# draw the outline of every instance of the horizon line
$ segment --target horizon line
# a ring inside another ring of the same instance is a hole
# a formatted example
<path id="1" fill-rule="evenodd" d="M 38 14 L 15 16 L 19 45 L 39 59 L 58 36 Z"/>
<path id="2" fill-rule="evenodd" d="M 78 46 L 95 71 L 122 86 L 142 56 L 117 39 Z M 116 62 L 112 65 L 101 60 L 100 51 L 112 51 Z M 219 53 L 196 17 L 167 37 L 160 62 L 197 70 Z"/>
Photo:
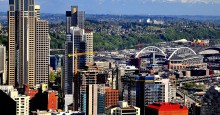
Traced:
<path id="1" fill-rule="evenodd" d="M 106 15 L 121 16 L 198 16 L 213 17 L 220 17 L 220 15 L 211 15 L 197 14 L 103 14 L 99 13 L 95 14 L 89 13 L 87 14 L 86 12 L 86 15 Z M 65 15 L 65 13 L 55 13 L 41 12 L 41 14 L 54 14 L 61 15 Z M 0 13 L 7 13 L 7 10 L 6 12 L 4 11 L 0 11 Z"/>

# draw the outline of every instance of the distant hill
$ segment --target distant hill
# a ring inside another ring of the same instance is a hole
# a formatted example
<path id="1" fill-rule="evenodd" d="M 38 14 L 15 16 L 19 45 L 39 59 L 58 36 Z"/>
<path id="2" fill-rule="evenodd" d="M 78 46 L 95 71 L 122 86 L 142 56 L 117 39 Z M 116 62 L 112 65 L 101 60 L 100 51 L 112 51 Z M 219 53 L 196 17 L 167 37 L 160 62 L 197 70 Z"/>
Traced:
<path id="1" fill-rule="evenodd" d="M 146 19 L 150 18 L 151 19 L 160 19 L 166 21 L 171 21 L 186 20 L 198 21 L 205 22 L 209 22 L 220 23 L 220 16 L 210 16 L 188 15 L 118 15 L 100 14 L 86 14 L 86 20 L 106 21 L 126 21 L 130 22 L 135 21 L 142 19 L 146 20 Z M 41 18 L 47 20 L 52 23 L 56 23 L 60 22 L 65 21 L 65 14 L 59 14 L 45 13 L 41 13 Z M 4 17 L 8 15 L 7 14 L 7 12 L 0 12 L 0 21 L 7 21 L 7 16 L 6 18 Z M 2 18 L 3 16 L 4 18 Z"/>

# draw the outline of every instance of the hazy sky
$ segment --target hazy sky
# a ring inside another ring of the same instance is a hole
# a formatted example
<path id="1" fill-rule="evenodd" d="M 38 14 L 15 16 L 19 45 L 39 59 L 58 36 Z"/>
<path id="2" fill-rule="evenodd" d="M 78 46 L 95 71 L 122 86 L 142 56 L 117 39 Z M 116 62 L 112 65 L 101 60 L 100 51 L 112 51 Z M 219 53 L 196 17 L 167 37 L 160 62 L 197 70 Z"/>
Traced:
<path id="1" fill-rule="evenodd" d="M 88 14 L 122 14 L 153 15 L 216 15 L 220 16 L 220 0 L 36 0 L 36 3 L 41 5 L 41 12 L 46 13 L 65 13 L 66 10 L 70 10 L 70 6 L 73 5 L 78 5 L 80 10 L 84 10 Z M 7 11 L 8 7 L 8 0 L 0 0 L 0 11 Z"/>

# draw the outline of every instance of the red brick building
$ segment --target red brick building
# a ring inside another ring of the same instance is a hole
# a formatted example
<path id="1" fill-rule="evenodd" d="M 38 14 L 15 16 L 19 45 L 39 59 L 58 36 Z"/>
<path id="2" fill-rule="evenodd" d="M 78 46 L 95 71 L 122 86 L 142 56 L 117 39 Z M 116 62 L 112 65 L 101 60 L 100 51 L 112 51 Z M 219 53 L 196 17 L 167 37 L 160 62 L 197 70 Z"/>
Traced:
<path id="1" fill-rule="evenodd" d="M 110 88 L 106 88 L 108 89 L 105 89 L 106 95 L 105 99 L 106 105 L 106 107 L 113 106 L 117 106 L 118 104 L 119 96 L 119 92 L 120 91 L 116 90 Z"/>
<path id="2" fill-rule="evenodd" d="M 48 91 L 48 110 L 57 110 L 58 108 L 58 93 L 59 92 L 55 91 L 51 90 L 53 91 Z"/>
<path id="3" fill-rule="evenodd" d="M 31 100 L 35 95 L 36 94 L 38 93 L 38 89 L 30 89 L 28 84 L 26 84 L 25 87 L 25 92 L 28 97 L 29 95 Z"/>
<path id="4" fill-rule="evenodd" d="M 184 106 L 179 105 L 181 104 L 167 103 L 153 103 L 155 104 L 151 104 L 147 106 L 146 105 L 145 111 L 145 115 L 188 115 L 188 108 Z"/>

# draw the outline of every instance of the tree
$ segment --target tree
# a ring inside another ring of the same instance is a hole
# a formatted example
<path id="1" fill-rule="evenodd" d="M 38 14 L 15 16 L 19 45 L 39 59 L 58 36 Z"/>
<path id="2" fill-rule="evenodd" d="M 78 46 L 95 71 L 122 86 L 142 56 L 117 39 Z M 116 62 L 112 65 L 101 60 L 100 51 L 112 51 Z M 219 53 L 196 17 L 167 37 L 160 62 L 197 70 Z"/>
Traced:
<path id="1" fill-rule="evenodd" d="M 56 80 L 54 72 L 50 72 L 50 81 L 55 81 Z"/>

